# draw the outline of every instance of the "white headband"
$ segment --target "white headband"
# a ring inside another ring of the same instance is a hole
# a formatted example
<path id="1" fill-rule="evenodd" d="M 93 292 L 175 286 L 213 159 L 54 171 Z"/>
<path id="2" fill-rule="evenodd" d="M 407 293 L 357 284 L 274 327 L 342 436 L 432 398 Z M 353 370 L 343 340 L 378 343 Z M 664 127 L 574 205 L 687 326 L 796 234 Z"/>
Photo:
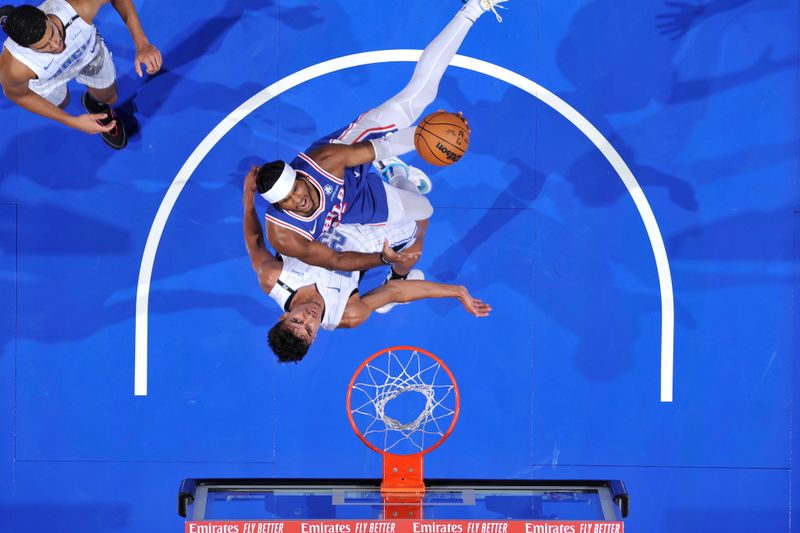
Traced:
<path id="1" fill-rule="evenodd" d="M 286 198 L 292 190 L 296 177 L 296 172 L 289 164 L 285 164 L 282 173 L 270 189 L 260 195 L 267 201 L 272 204 L 276 203 Z"/>

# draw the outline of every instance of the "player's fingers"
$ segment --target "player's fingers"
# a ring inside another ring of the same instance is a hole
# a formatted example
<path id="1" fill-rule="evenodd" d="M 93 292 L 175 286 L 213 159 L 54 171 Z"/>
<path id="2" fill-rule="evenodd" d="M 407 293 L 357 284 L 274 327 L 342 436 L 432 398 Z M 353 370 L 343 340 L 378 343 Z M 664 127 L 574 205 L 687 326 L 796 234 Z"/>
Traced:
<path id="1" fill-rule="evenodd" d="M 138 57 L 137 60 L 135 62 L 135 70 L 138 76 L 140 77 L 144 76 L 143 75 Z"/>
<path id="2" fill-rule="evenodd" d="M 116 120 L 112 120 L 108 125 L 102 126 L 103 125 L 98 125 L 98 132 L 106 133 L 107 132 L 111 131 L 116 125 Z"/>

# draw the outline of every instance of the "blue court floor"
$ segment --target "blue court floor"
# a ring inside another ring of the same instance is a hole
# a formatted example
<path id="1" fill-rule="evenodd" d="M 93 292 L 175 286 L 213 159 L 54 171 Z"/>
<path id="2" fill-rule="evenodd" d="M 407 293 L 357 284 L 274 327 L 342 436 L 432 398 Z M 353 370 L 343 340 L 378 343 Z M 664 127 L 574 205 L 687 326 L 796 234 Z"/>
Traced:
<path id="1" fill-rule="evenodd" d="M 0 99 L 0 531 L 151 532 L 181 530 L 174 503 L 180 480 L 189 477 L 380 477 L 380 459 L 351 433 L 344 407 L 347 382 L 362 359 L 392 344 L 419 345 L 446 360 L 462 390 L 461 417 L 452 438 L 427 458 L 426 475 L 433 478 L 623 479 L 632 497 L 628 532 L 793 531 L 792 509 L 798 508 L 796 451 L 799 255 L 800 69 L 799 6 L 795 0 L 510 0 L 501 25 L 488 13 L 472 28 L 431 109 L 462 110 L 473 130 L 469 153 L 455 166 L 435 169 L 414 155 L 409 160 L 432 176 L 434 214 L 419 265 L 433 281 L 462 284 L 494 307 L 491 317 L 475 320 L 454 301 L 436 300 L 401 306 L 354 329 L 322 333 L 304 361 L 280 366 L 265 344 L 266 334 L 281 312 L 260 290 L 242 242 L 241 180 L 253 162 L 289 157 L 394 94 L 411 77 L 413 58 L 459 9 L 459 1 L 207 0 L 203 2 L 142 0 L 135 2 L 148 37 L 164 54 L 164 73 L 140 80 L 133 70 L 134 44 L 114 9 L 105 7 L 96 23 L 114 55 L 123 104 L 141 124 L 125 151 L 113 152 L 96 139 L 30 114 Z M 262 90 L 311 66 L 300 84 Z M 371 51 L 380 52 L 320 68 L 325 61 Z M 72 85 L 71 113 L 80 113 L 80 86 Z M 361 292 L 375 286 L 385 273 L 368 274 Z M 146 383 L 135 376 L 135 362 L 147 362 Z"/>

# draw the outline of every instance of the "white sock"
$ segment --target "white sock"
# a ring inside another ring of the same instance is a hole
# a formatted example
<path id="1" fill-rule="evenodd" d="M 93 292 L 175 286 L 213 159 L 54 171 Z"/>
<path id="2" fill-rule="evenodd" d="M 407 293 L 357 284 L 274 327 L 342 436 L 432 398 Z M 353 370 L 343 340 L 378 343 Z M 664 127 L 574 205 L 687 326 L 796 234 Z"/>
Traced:
<path id="1" fill-rule="evenodd" d="M 462 13 L 474 23 L 485 11 L 480 4 L 480 0 L 469 0 L 469 2 L 462 7 L 460 13 Z"/>

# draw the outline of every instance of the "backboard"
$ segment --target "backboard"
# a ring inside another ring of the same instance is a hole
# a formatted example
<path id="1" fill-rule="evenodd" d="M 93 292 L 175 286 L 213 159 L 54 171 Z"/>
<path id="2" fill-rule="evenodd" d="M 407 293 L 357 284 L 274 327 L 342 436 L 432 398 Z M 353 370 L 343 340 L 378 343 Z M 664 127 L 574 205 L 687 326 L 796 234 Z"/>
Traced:
<path id="1" fill-rule="evenodd" d="M 185 479 L 181 485 L 178 500 L 180 515 L 194 521 L 264 520 L 268 521 L 299 520 L 400 520 L 409 518 L 430 520 L 565 521 L 620 521 L 628 513 L 628 495 L 622 482 L 615 481 L 451 480 L 425 480 L 426 489 L 418 504 L 409 505 L 408 501 L 387 501 L 386 494 L 381 494 L 381 479 Z"/>

